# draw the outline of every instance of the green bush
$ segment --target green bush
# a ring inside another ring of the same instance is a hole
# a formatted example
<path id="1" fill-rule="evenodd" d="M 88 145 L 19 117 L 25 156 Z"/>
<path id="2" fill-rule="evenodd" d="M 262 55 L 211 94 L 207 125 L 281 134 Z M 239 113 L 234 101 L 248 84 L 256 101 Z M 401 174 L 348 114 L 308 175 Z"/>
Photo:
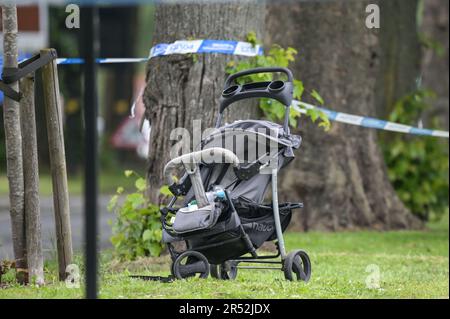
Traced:
<path id="1" fill-rule="evenodd" d="M 295 61 L 295 58 L 298 52 L 292 47 L 284 48 L 275 44 L 270 49 L 267 54 L 262 55 L 239 61 L 230 61 L 226 68 L 226 72 L 230 74 L 249 69 L 259 67 L 289 67 L 290 63 Z M 284 118 L 285 110 L 285 106 L 280 102 L 270 99 L 262 98 L 259 105 L 263 112 L 266 118 L 272 121 L 281 120 Z M 318 109 L 305 109 L 306 115 L 314 122 L 319 121 L 318 127 L 323 127 L 327 132 L 330 129 L 331 125 L 327 115 Z M 273 80 L 273 74 L 269 73 L 260 73 L 240 78 L 238 82 L 243 83 L 267 81 Z M 301 102 L 305 89 L 302 81 L 295 78 L 293 82 L 294 87 L 293 98 Z M 289 122 L 292 127 L 296 127 L 298 118 L 302 115 L 300 112 L 291 107 Z M 309 95 L 321 105 L 325 102 L 316 90 L 311 90 Z M 250 32 L 247 36 L 247 41 L 255 45 L 259 43 L 254 32 Z"/>
<path id="2" fill-rule="evenodd" d="M 162 253 L 163 245 L 161 241 L 162 235 L 159 206 L 148 202 L 145 195 L 146 187 L 146 180 L 133 171 L 127 170 L 124 175 L 129 178 L 136 177 L 134 192 L 126 193 L 123 187 L 118 188 L 116 194 L 112 197 L 108 206 L 108 210 L 116 214 L 116 218 L 112 225 L 113 234 L 111 240 L 114 247 L 116 256 L 123 260 L 132 260 L 138 257 L 147 256 L 158 256 Z"/>
<path id="3" fill-rule="evenodd" d="M 382 145 L 388 168 L 389 177 L 400 198 L 411 211 L 422 220 L 427 220 L 440 217 L 448 210 L 449 175 L 448 142 L 434 137 L 405 135 L 407 134 L 389 134 Z M 389 118 L 390 121 L 414 125 L 429 106 L 427 102 L 435 96 L 433 92 L 425 90 L 418 90 L 397 102 Z M 430 123 L 436 125 L 437 119 L 432 119 Z"/>

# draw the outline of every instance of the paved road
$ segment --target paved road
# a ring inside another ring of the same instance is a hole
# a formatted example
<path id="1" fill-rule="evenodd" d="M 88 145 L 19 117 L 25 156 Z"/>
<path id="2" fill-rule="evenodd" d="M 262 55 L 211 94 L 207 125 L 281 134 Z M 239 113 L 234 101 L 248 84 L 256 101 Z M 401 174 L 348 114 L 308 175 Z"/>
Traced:
<path id="1" fill-rule="evenodd" d="M 43 249 L 46 256 L 56 256 L 55 228 L 54 223 L 53 201 L 51 197 L 41 197 L 41 217 L 43 241 Z M 13 259 L 13 251 L 11 239 L 11 229 L 9 213 L 9 197 L 1 195 L 0 198 L 0 260 L 5 259 Z M 84 238 L 83 227 L 84 223 L 83 204 L 82 196 L 72 196 L 70 200 L 72 233 L 73 247 L 75 252 L 80 252 L 83 247 Z M 114 215 L 107 211 L 106 207 L 110 197 L 102 194 L 99 198 L 100 217 L 99 220 L 100 244 L 100 248 L 106 248 L 111 247 L 109 240 L 111 233 L 111 228 L 108 224 L 108 220 L 113 219 Z"/>

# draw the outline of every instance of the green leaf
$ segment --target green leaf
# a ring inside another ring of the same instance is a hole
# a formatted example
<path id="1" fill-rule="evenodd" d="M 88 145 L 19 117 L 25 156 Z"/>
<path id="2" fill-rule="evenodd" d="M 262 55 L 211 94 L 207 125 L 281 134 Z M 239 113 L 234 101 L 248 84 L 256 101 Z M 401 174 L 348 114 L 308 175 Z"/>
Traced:
<path id="1" fill-rule="evenodd" d="M 158 243 L 151 243 L 149 246 L 150 255 L 155 257 L 159 257 L 161 253 L 162 249 L 161 245 Z"/>
<path id="2" fill-rule="evenodd" d="M 119 196 L 117 195 L 113 195 L 110 200 L 107 207 L 108 211 L 110 211 L 110 212 L 116 207 L 118 200 Z"/>
<path id="3" fill-rule="evenodd" d="M 145 230 L 142 236 L 142 240 L 145 241 L 151 240 L 152 238 L 152 231 L 148 229 L 146 230 Z"/>
<path id="4" fill-rule="evenodd" d="M 296 118 L 292 117 L 289 117 L 289 125 L 292 127 L 297 127 L 298 123 Z"/>
<path id="5" fill-rule="evenodd" d="M 133 209 L 137 209 L 137 208 L 145 203 L 145 199 L 142 194 L 138 193 L 132 193 L 134 194 L 129 194 L 126 198 L 127 202 L 131 203 L 132 210 Z"/>
<path id="6" fill-rule="evenodd" d="M 250 31 L 247 35 L 246 38 L 247 42 L 249 42 L 254 46 L 255 46 L 259 43 L 255 32 L 254 31 Z"/>
<path id="7" fill-rule="evenodd" d="M 294 79 L 293 84 L 294 84 L 294 88 L 293 95 L 294 99 L 301 100 L 304 92 L 304 85 L 302 81 Z"/>
<path id="8" fill-rule="evenodd" d="M 235 66 L 236 64 L 236 62 L 232 60 L 227 63 L 227 67 L 231 68 Z"/>
<path id="9" fill-rule="evenodd" d="M 138 257 L 142 257 L 146 255 L 145 250 L 143 247 L 139 246 L 137 246 L 136 249 L 135 255 Z"/>
<path id="10" fill-rule="evenodd" d="M 131 177 L 129 176 L 133 175 L 134 171 L 132 170 L 126 170 L 125 169 L 124 174 L 126 177 Z"/>
<path id="11" fill-rule="evenodd" d="M 319 110 L 319 117 L 321 121 L 318 126 L 321 127 L 323 127 L 326 132 L 328 132 L 331 128 L 331 123 L 328 116 L 325 112 Z"/>
<path id="12" fill-rule="evenodd" d="M 139 209 L 138 213 L 143 216 L 147 216 L 152 215 L 153 211 L 151 209 L 147 208 L 141 208 L 143 209 Z"/>
<path id="13" fill-rule="evenodd" d="M 315 90 L 313 89 L 311 92 L 311 96 L 318 102 L 322 105 L 324 104 L 324 101 L 320 94 Z"/>
<path id="14" fill-rule="evenodd" d="M 146 182 L 145 179 L 141 178 L 138 178 L 135 182 L 135 186 L 138 191 L 145 191 L 147 184 L 146 186 Z"/>
<path id="15" fill-rule="evenodd" d="M 113 235 L 110 240 L 111 240 L 112 245 L 117 248 L 118 247 L 124 242 L 125 238 L 124 234 L 122 233 L 118 233 L 120 234 Z"/>
<path id="16" fill-rule="evenodd" d="M 318 127 L 322 127 L 326 133 L 327 132 L 330 131 L 331 127 L 331 123 L 328 121 L 323 121 L 319 123 L 318 126 Z"/>
<path id="17" fill-rule="evenodd" d="M 173 196 L 173 195 L 168 186 L 166 185 L 165 185 L 161 187 L 159 191 L 160 193 L 161 194 L 165 196 Z"/>
<path id="18" fill-rule="evenodd" d="M 313 108 L 309 109 L 306 110 L 307 114 L 311 119 L 314 124 L 315 122 L 319 117 L 319 111 L 317 109 Z"/>

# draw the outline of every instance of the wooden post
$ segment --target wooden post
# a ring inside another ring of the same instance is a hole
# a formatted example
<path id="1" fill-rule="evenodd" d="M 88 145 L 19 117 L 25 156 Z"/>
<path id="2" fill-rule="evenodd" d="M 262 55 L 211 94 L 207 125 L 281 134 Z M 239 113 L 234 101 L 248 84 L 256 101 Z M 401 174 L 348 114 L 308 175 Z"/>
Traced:
<path id="1" fill-rule="evenodd" d="M 9 185 L 10 213 L 11 218 L 13 246 L 15 259 L 16 275 L 18 282 L 23 283 L 27 283 L 26 268 L 26 243 L 25 232 L 24 209 L 24 181 L 23 172 L 22 141 L 20 119 L 20 112 L 19 103 L 5 96 L 3 105 L 7 164 L 7 173 Z M 17 20 L 17 10 L 15 5 L 11 4 L 4 4 L 2 7 L 2 17 L 4 56 L 4 61 L 3 66 L 5 70 L 9 68 L 17 68 L 18 64 L 17 31 L 18 31 Z M 9 85 L 17 92 L 20 85 L 16 82 Z"/>
<path id="2" fill-rule="evenodd" d="M 66 267 L 71 264 L 73 255 L 72 248 L 71 227 L 70 222 L 69 199 L 64 142 L 60 96 L 57 68 L 56 60 L 54 60 L 42 68 L 42 74 L 48 138 L 52 179 L 56 233 L 57 246 L 58 252 L 59 276 L 60 280 L 65 280 L 66 276 Z M 54 49 L 43 49 L 40 54 L 45 54 Z"/>
<path id="3" fill-rule="evenodd" d="M 37 148 L 36 122 L 35 115 L 34 89 L 34 73 L 20 80 L 20 90 L 23 96 L 20 102 L 21 121 L 23 144 L 23 162 L 24 180 L 25 202 L 25 216 L 26 244 L 28 268 L 29 281 L 34 283 L 40 286 L 44 284 L 41 226 L 40 217 L 39 184 L 39 172 Z"/>

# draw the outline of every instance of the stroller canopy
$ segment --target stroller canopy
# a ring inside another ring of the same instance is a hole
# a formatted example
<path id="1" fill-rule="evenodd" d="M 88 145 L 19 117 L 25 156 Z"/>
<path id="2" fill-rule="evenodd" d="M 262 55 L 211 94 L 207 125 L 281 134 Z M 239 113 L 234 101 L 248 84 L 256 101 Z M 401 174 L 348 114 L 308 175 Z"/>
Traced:
<path id="1" fill-rule="evenodd" d="M 239 120 L 215 130 L 205 138 L 201 142 L 197 149 L 206 149 L 216 147 L 221 147 L 230 150 L 235 153 L 244 165 L 251 165 L 259 162 L 267 164 L 268 168 L 275 168 L 279 170 L 286 165 L 294 158 L 294 154 L 293 150 L 299 148 L 301 141 L 301 137 L 296 135 L 292 135 L 286 132 L 281 125 L 267 121 L 261 120 Z M 256 203 L 261 203 L 271 178 L 270 169 L 254 175 L 249 180 L 240 180 L 237 176 L 230 164 L 225 163 L 202 167 L 201 172 L 203 183 L 207 191 L 212 185 L 220 185 L 228 189 L 230 194 L 233 199 L 244 198 Z M 186 196 L 188 200 L 193 197 L 192 189 Z"/>
<path id="2" fill-rule="evenodd" d="M 234 149 L 230 149 L 232 151 L 237 155 L 243 151 L 250 154 L 252 151 L 251 146 L 257 147 L 263 144 L 268 145 L 271 143 L 275 143 L 284 150 L 282 155 L 286 157 L 294 157 L 293 150 L 299 148 L 301 143 L 301 137 L 297 135 L 292 135 L 286 132 L 281 125 L 271 122 L 263 120 L 238 120 L 230 124 L 227 124 L 217 129 L 201 141 L 200 148 L 202 149 L 209 148 L 222 143 L 222 147 L 227 149 L 227 143 L 221 142 L 228 137 L 241 135 L 256 139 L 257 143 L 253 144 L 239 145 L 238 143 L 234 143 Z M 237 149 L 240 145 L 241 149 Z"/>

